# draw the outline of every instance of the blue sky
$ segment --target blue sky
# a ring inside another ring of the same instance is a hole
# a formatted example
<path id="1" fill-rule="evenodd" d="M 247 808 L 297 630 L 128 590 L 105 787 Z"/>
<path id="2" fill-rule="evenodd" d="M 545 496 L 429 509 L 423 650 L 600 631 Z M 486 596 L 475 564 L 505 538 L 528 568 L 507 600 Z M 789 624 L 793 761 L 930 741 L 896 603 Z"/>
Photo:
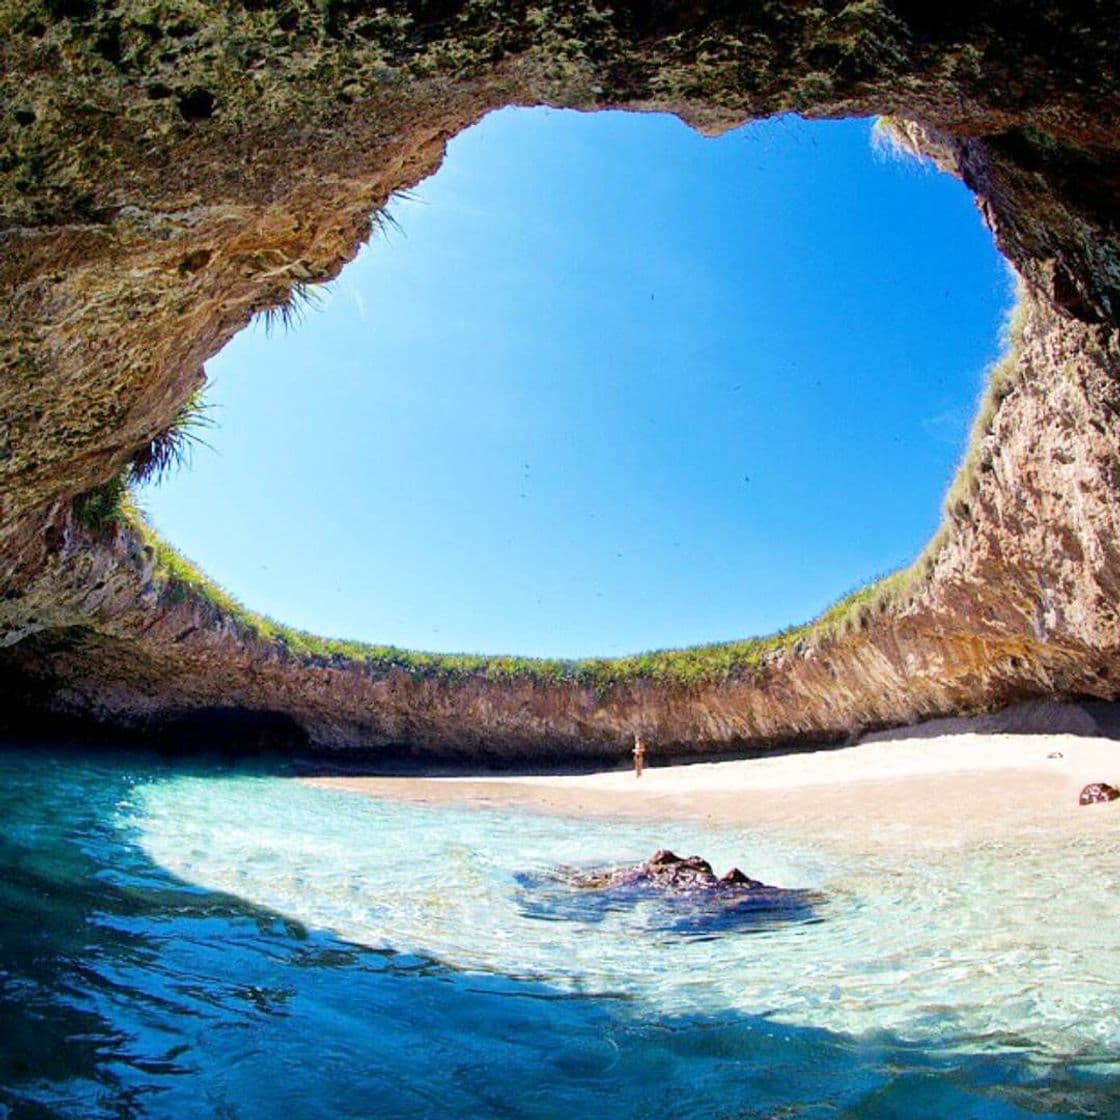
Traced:
<path id="1" fill-rule="evenodd" d="M 250 607 L 318 633 L 428 649 L 567 656 L 616 653 L 744 637 L 807 619 L 855 585 L 912 559 L 933 531 L 1010 298 L 1008 273 L 964 188 L 946 175 L 872 153 L 869 122 L 767 121 L 707 140 L 667 116 L 506 109 L 452 140 L 442 170 L 391 207 L 400 229 L 376 236 L 292 331 L 248 328 L 207 365 L 215 426 L 187 469 L 140 497 L 159 530 Z"/>

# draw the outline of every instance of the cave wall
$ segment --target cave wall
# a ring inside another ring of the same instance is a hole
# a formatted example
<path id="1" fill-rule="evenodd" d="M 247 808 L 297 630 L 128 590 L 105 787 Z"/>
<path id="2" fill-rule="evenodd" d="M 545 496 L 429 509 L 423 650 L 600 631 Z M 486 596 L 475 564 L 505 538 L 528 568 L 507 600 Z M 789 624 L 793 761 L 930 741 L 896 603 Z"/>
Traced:
<path id="1" fill-rule="evenodd" d="M 1118 665 L 1117 581 L 1120 263 L 1117 45 L 1110 6 L 1061 4 L 761 3 L 522 4 L 427 2 L 375 6 L 351 0 L 228 3 L 5 0 L 0 6 L 0 611 L 0 696 L 117 724 L 140 724 L 218 708 L 287 713 L 320 747 L 399 745 L 413 750 L 575 753 L 612 751 L 638 725 L 687 750 L 825 736 L 1044 695 L 1115 695 Z M 126 533 L 92 534 L 73 519 L 73 498 L 115 476 L 137 449 L 168 425 L 200 380 L 202 364 L 257 312 L 282 304 L 299 284 L 331 279 L 369 236 L 372 212 L 437 168 L 447 139 L 491 109 L 512 103 L 668 111 L 710 133 L 785 110 L 816 117 L 882 113 L 902 118 L 914 143 L 970 186 L 998 244 L 1024 280 L 1026 326 L 1018 366 L 982 439 L 976 477 L 917 593 L 823 642 L 778 652 L 758 671 L 710 684 L 636 680 L 605 692 L 566 682 L 423 679 L 303 658 L 248 636 L 204 602 L 166 602 L 140 541 Z"/>

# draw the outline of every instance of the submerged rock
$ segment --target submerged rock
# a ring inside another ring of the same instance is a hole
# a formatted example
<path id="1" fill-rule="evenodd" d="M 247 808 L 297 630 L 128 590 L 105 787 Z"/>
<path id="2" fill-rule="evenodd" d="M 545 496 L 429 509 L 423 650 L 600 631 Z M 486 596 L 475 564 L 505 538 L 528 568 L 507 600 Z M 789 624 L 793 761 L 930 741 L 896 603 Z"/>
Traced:
<path id="1" fill-rule="evenodd" d="M 1120 798 L 1120 791 L 1108 783 L 1098 782 L 1086 785 L 1082 790 L 1079 797 L 1079 805 L 1085 805 L 1107 802 Z"/>
<path id="2" fill-rule="evenodd" d="M 669 892 L 716 890 L 747 891 L 758 889 L 774 889 L 759 881 L 750 878 L 737 868 L 732 868 L 721 877 L 716 876 L 710 864 L 699 856 L 680 857 L 668 849 L 659 849 L 650 859 L 634 866 L 601 871 L 577 872 L 573 874 L 573 884 L 579 888 L 596 890 L 614 887 L 647 886 Z"/>
<path id="3" fill-rule="evenodd" d="M 698 856 L 681 857 L 664 848 L 640 864 L 620 868 L 592 869 L 559 868 L 548 874 L 517 875 L 522 913 L 540 920 L 597 923 L 616 913 L 629 912 L 644 932 L 708 938 L 729 934 L 756 932 L 779 925 L 821 921 L 815 907 L 822 899 L 817 892 L 771 886 L 751 878 L 736 867 L 718 877 L 708 862 Z"/>

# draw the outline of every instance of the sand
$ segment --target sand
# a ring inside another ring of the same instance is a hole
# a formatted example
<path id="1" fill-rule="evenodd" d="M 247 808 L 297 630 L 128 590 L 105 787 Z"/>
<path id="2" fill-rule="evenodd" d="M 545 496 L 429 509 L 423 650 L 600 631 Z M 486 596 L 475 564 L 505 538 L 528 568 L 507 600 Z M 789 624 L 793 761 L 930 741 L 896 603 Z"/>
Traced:
<path id="1" fill-rule="evenodd" d="M 398 777 L 318 777 L 302 779 L 320 787 L 423 803 L 449 803 L 493 807 L 511 805 L 548 813 L 706 822 L 714 825 L 763 829 L 842 848 L 970 843 L 1027 834 L 1034 830 L 1113 831 L 1120 840 L 1120 802 L 1079 807 L 1078 792 L 1089 782 L 1104 781 L 1120 787 L 1120 741 L 1059 734 L 1012 735 L 967 733 L 870 742 L 853 746 L 713 763 L 648 767 L 640 780 L 629 769 L 577 774 Z"/>

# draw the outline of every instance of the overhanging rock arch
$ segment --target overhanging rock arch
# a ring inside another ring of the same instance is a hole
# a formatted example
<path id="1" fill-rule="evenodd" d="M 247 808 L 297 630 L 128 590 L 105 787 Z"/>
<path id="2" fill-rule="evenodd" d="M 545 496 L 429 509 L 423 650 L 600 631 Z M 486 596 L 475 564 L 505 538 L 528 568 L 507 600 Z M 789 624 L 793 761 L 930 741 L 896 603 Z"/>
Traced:
<path id="1" fill-rule="evenodd" d="M 1044 695 L 1115 696 L 1120 665 L 1120 437 L 1118 61 L 1112 5 L 852 3 L 499 3 L 489 0 L 370 4 L 354 0 L 170 0 L 107 6 L 84 0 L 21 0 L 0 12 L 3 377 L 0 383 L 0 679 L 7 704 L 122 726 L 245 727 L 246 714 L 326 748 L 365 747 L 498 756 L 612 754 L 637 726 L 684 751 L 823 736 Z M 201 364 L 258 311 L 281 304 L 302 284 L 332 278 L 369 234 L 371 213 L 438 166 L 446 139 L 491 109 L 512 103 L 669 110 L 708 132 L 789 109 L 813 116 L 892 114 L 911 143 L 963 178 L 1025 285 L 1017 351 L 992 396 L 942 534 L 907 585 L 851 605 L 824 626 L 729 657 L 721 672 L 683 671 L 662 661 L 585 667 L 451 664 L 291 642 L 169 571 L 155 545 L 129 526 L 83 524 L 73 502 L 115 478 L 137 450 L 169 425 L 198 381 Z"/>

